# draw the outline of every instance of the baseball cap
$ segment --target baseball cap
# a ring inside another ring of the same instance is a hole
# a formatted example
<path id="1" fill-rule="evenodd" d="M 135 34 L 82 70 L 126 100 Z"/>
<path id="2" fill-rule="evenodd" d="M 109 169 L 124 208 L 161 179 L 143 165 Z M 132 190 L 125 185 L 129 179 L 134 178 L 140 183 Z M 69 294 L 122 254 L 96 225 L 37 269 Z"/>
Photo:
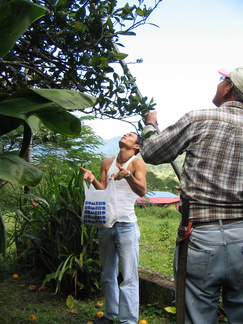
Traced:
<path id="1" fill-rule="evenodd" d="M 221 68 L 218 72 L 222 75 L 229 78 L 236 87 L 242 94 L 243 92 L 243 67 L 239 67 L 231 71 L 226 70 L 228 69 Z"/>

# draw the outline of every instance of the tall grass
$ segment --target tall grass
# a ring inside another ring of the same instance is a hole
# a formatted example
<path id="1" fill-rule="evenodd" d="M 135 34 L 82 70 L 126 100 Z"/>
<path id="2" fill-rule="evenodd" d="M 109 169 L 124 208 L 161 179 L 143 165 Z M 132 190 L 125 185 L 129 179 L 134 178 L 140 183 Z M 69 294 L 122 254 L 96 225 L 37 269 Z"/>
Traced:
<path id="1" fill-rule="evenodd" d="M 167 275 L 173 275 L 173 258 L 175 246 L 175 242 L 177 234 L 177 230 L 181 216 L 181 214 L 176 210 L 169 208 L 155 206 L 145 207 L 147 208 L 136 207 L 136 213 L 138 218 L 138 222 L 141 234 L 140 243 L 140 266 L 148 268 Z"/>

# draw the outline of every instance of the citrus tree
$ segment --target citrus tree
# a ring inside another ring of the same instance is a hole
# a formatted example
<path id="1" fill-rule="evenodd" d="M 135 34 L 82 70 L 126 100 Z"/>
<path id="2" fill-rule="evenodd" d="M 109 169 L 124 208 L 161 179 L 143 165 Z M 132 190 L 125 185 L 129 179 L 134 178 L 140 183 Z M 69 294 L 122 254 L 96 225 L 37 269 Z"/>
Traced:
<path id="1" fill-rule="evenodd" d="M 111 0 L 81 1 L 73 0 L 36 0 L 35 2 L 47 10 L 46 14 L 34 22 L 21 36 L 15 43 L 13 47 L 0 61 L 1 68 L 0 73 L 0 92 L 11 93 L 21 88 L 31 88 L 66 89 L 73 90 L 91 95 L 97 99 L 94 106 L 84 108 L 83 112 L 88 114 L 92 113 L 98 117 L 123 118 L 136 114 L 140 114 L 153 105 L 152 101 L 148 101 L 148 98 L 138 96 L 134 78 L 129 72 L 126 65 L 122 65 L 122 70 L 115 69 L 128 55 L 120 50 L 124 48 L 119 39 L 120 35 L 135 36 L 134 29 L 145 23 L 153 11 L 162 0 L 156 0 L 153 7 L 146 7 L 146 1 L 139 1 L 138 5 L 126 3 L 122 8 L 118 6 L 119 1 Z"/>

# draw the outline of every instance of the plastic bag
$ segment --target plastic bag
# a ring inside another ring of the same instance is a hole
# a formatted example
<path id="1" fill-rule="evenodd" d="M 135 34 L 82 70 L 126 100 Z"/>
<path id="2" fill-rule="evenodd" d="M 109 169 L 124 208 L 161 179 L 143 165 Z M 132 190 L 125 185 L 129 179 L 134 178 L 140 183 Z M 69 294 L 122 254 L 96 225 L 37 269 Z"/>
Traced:
<path id="1" fill-rule="evenodd" d="M 82 222 L 87 225 L 109 228 L 113 226 L 117 219 L 117 213 L 116 194 L 114 178 L 112 177 L 107 186 L 105 190 L 98 190 L 91 184 L 88 189 L 86 182 L 83 182 L 85 194 L 85 199 L 83 209 L 82 218 Z"/>

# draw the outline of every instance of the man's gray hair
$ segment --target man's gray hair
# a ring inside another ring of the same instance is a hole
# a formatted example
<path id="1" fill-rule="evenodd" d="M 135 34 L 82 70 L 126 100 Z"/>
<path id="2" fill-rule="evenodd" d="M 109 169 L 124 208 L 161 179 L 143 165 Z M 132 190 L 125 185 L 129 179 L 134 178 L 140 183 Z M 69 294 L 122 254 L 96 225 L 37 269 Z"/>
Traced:
<path id="1" fill-rule="evenodd" d="M 234 85 L 233 84 L 234 95 L 235 101 L 238 101 L 243 103 L 243 93 L 239 91 L 239 89 Z"/>

